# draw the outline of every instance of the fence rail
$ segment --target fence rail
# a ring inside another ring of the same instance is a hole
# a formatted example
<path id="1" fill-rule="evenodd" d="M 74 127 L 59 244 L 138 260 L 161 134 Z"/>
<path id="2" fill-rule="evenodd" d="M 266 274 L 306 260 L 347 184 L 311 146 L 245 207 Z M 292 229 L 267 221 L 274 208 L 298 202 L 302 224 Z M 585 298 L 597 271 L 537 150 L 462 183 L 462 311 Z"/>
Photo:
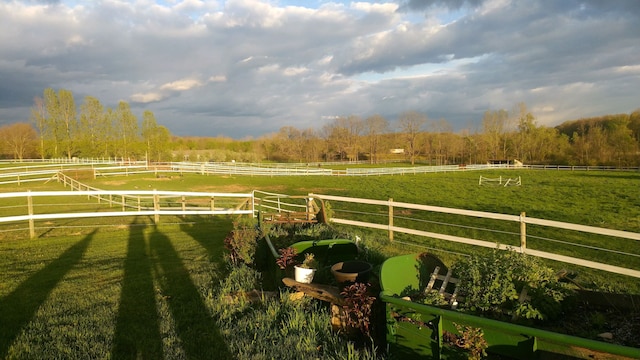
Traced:
<path id="1" fill-rule="evenodd" d="M 400 233 L 489 248 L 496 248 L 496 239 L 479 238 L 475 236 L 463 236 L 429 229 L 419 223 L 407 224 L 411 221 L 422 221 L 421 219 L 402 216 L 396 209 L 413 210 L 418 212 L 442 214 L 518 224 L 520 230 L 507 234 L 519 237 L 514 244 L 504 243 L 498 246 L 502 249 L 511 248 L 530 255 L 625 275 L 640 278 L 640 234 L 636 233 L 527 217 L 525 213 L 517 215 L 501 214 L 407 203 L 395 201 L 351 198 L 328 195 L 310 194 L 304 198 L 255 191 L 248 194 L 239 194 L 161 191 L 109 191 L 92 188 L 66 175 L 54 166 L 52 173 L 41 174 L 38 169 L 35 175 L 48 179 L 54 178 L 71 187 L 71 191 L 0 193 L 0 199 L 14 197 L 24 198 L 27 205 L 26 213 L 14 214 L 0 218 L 0 222 L 29 221 L 30 233 L 34 237 L 34 221 L 38 220 L 77 217 L 152 215 L 157 222 L 160 215 L 177 215 L 256 214 L 260 211 L 287 213 L 300 212 L 306 207 L 306 212 L 318 212 L 319 206 L 312 201 L 332 201 L 333 210 L 347 215 L 334 216 L 329 220 L 335 223 L 388 231 L 389 239 L 394 240 L 394 233 Z M 34 198 L 47 196 L 85 196 L 109 207 L 120 206 L 120 211 L 107 211 L 51 214 L 35 214 Z M 631 241 L 628 245 L 609 248 L 580 244 L 570 244 L 565 241 L 537 236 L 528 230 L 527 226 L 550 228 L 554 231 L 564 230 L 589 235 L 611 237 L 614 245 L 622 240 Z M 549 252 L 530 245 L 528 241 L 540 239 L 554 241 L 558 244 L 594 249 L 598 255 L 593 259 L 570 256 L 561 252 Z M 378 211 L 369 215 L 388 218 L 386 222 L 376 222 L 360 219 L 356 216 L 350 216 L 347 208 L 334 207 L 334 202 L 379 207 Z M 150 169 L 145 165 L 135 165 L 135 169 L 160 173 L 164 171 L 197 171 L 207 173 L 205 164 L 183 166 L 179 163 L 172 163 Z M 637 266 L 625 267 L 618 264 L 603 261 L 599 258 L 600 253 L 631 258 Z M 123 169 L 118 166 L 92 166 L 99 171 Z M 126 171 L 132 170 L 133 166 L 126 166 Z M 483 231 L 488 230 L 477 228 L 473 230 Z M 393 222 L 403 223 L 401 227 Z"/>
<path id="2" fill-rule="evenodd" d="M 29 231 L 31 239 L 35 237 L 35 221 L 46 220 L 76 218 L 107 217 L 130 216 L 154 216 L 154 223 L 160 223 L 160 216 L 173 215 L 185 216 L 190 215 L 253 215 L 253 195 L 249 193 L 218 193 L 150 190 L 102 190 L 92 189 L 85 185 L 87 189 L 77 190 L 82 186 L 75 184 L 76 190 L 64 191 L 48 191 L 0 193 L 0 199 L 23 199 L 22 206 L 11 206 L 11 212 L 23 210 L 23 214 L 18 214 L 0 217 L 0 223 L 6 223 L 26 221 L 29 223 Z M 98 204 L 104 205 L 104 209 L 97 211 L 77 212 L 36 213 L 37 205 L 34 200 L 40 198 L 65 197 L 80 197 L 97 200 Z M 112 210 L 115 205 L 121 209 L 117 211 Z"/>
<path id="3" fill-rule="evenodd" d="M 330 220 L 333 223 L 387 231 L 390 239 L 394 240 L 394 233 L 401 233 L 451 242 L 488 248 L 513 249 L 523 253 L 538 257 L 606 271 L 633 277 L 640 278 L 640 265 L 637 269 L 614 265 L 608 263 L 543 251 L 529 247 L 526 241 L 531 237 L 527 230 L 527 225 L 533 225 L 551 228 L 555 231 L 559 229 L 573 231 L 585 234 L 593 234 L 621 239 L 632 240 L 631 249 L 626 249 L 622 251 L 600 247 L 595 250 L 628 256 L 632 258 L 640 258 L 640 233 L 630 232 L 528 217 L 523 212 L 519 215 L 500 214 L 485 212 L 399 202 L 391 200 L 377 200 L 315 194 L 311 193 L 308 197 L 332 202 L 332 210 L 338 213 L 349 215 L 350 211 L 342 211 L 334 204 L 339 203 L 372 205 L 379 206 L 385 210 L 367 213 L 378 218 L 384 213 L 388 214 L 386 223 L 360 220 L 351 218 L 332 216 Z M 441 232 L 427 231 L 416 227 L 412 228 L 394 225 L 394 220 L 401 217 L 396 213 L 397 209 L 407 209 L 433 213 L 448 214 L 479 219 L 487 219 L 508 222 L 514 222 L 519 224 L 519 233 L 511 233 L 519 237 L 519 245 L 497 244 L 495 240 L 490 241 L 483 239 L 453 235 Z M 584 245 L 574 244 L 578 247 Z"/>
<path id="4" fill-rule="evenodd" d="M 519 166 L 504 164 L 445 165 L 437 166 L 387 167 L 365 168 L 359 167 L 343 169 L 332 169 L 325 166 L 338 165 L 334 163 L 282 164 L 238 163 L 233 162 L 215 163 L 204 162 L 200 163 L 184 162 L 149 163 L 142 161 L 137 162 L 113 161 L 87 161 L 57 164 L 45 163 L 31 163 L 27 165 L 0 167 L 0 184 L 18 184 L 31 181 L 45 181 L 59 172 L 75 170 L 91 172 L 92 178 L 112 176 L 125 176 L 137 174 L 152 174 L 157 177 L 171 176 L 169 174 L 231 175 L 246 176 L 373 176 L 392 175 L 407 175 L 448 172 L 488 170 L 499 169 L 521 169 L 571 171 L 640 171 L 639 167 L 583 166 L 549 165 L 525 165 Z M 354 163 L 344 163 L 339 166 L 350 165 Z"/>

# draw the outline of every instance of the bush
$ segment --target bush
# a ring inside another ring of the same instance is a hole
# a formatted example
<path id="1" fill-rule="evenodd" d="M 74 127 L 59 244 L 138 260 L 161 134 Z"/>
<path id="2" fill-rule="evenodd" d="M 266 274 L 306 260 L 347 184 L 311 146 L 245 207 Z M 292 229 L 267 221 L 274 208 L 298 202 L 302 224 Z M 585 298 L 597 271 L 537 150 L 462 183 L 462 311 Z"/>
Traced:
<path id="1" fill-rule="evenodd" d="M 460 291 L 465 297 L 464 303 L 461 304 L 461 308 L 476 312 L 492 313 L 498 317 L 506 314 L 515 317 L 544 320 L 558 316 L 561 311 L 561 302 L 569 293 L 568 288 L 558 281 L 553 270 L 543 265 L 538 258 L 512 251 L 496 249 L 488 254 L 482 255 L 475 254 L 455 265 L 454 269 L 460 281 Z M 519 300 L 519 296 L 524 288 L 527 293 L 527 298 Z"/>
<path id="2" fill-rule="evenodd" d="M 234 229 L 224 240 L 225 247 L 229 252 L 230 261 L 236 265 L 242 263 L 250 265 L 253 264 L 260 234 L 255 222 L 252 218 L 242 217 L 233 222 Z"/>

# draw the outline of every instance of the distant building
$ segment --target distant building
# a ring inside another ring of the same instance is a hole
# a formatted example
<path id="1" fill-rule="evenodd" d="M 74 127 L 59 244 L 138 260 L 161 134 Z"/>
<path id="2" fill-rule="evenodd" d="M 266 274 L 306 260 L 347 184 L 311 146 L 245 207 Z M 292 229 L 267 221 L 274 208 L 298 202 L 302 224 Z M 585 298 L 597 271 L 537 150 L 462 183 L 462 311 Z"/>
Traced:
<path id="1" fill-rule="evenodd" d="M 491 159 L 487 161 L 487 164 L 492 165 L 509 165 L 515 167 L 522 167 L 523 163 L 520 161 L 516 159 L 512 160 L 504 159 Z"/>
<path id="2" fill-rule="evenodd" d="M 405 152 L 406 151 L 402 148 L 398 148 L 400 149 L 390 149 L 390 153 L 393 154 L 404 154 Z"/>

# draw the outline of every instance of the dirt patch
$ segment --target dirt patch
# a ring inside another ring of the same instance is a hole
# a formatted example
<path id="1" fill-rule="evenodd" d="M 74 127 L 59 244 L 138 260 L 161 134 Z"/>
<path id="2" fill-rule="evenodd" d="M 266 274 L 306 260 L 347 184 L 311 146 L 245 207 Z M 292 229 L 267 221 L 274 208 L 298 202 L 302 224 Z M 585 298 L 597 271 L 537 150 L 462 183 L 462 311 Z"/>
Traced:
<path id="1" fill-rule="evenodd" d="M 234 193 L 247 193 L 252 191 L 254 189 L 247 186 L 237 185 L 233 184 L 235 185 L 215 186 L 206 185 L 200 186 L 195 186 L 190 188 L 190 191 L 199 192 L 211 192 Z"/>
<path id="2" fill-rule="evenodd" d="M 116 186 L 120 186 L 124 185 L 128 183 L 127 181 L 104 181 L 101 183 L 105 185 Z"/>

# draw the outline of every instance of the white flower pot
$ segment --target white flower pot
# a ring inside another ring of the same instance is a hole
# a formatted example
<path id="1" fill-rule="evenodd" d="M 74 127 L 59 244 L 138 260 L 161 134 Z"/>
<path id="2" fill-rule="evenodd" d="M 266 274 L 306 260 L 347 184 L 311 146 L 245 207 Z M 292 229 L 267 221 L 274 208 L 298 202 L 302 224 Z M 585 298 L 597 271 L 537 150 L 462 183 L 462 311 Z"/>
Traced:
<path id="1" fill-rule="evenodd" d="M 313 279 L 316 269 L 303 268 L 301 267 L 295 266 L 295 279 L 297 282 L 306 283 L 311 283 Z"/>

